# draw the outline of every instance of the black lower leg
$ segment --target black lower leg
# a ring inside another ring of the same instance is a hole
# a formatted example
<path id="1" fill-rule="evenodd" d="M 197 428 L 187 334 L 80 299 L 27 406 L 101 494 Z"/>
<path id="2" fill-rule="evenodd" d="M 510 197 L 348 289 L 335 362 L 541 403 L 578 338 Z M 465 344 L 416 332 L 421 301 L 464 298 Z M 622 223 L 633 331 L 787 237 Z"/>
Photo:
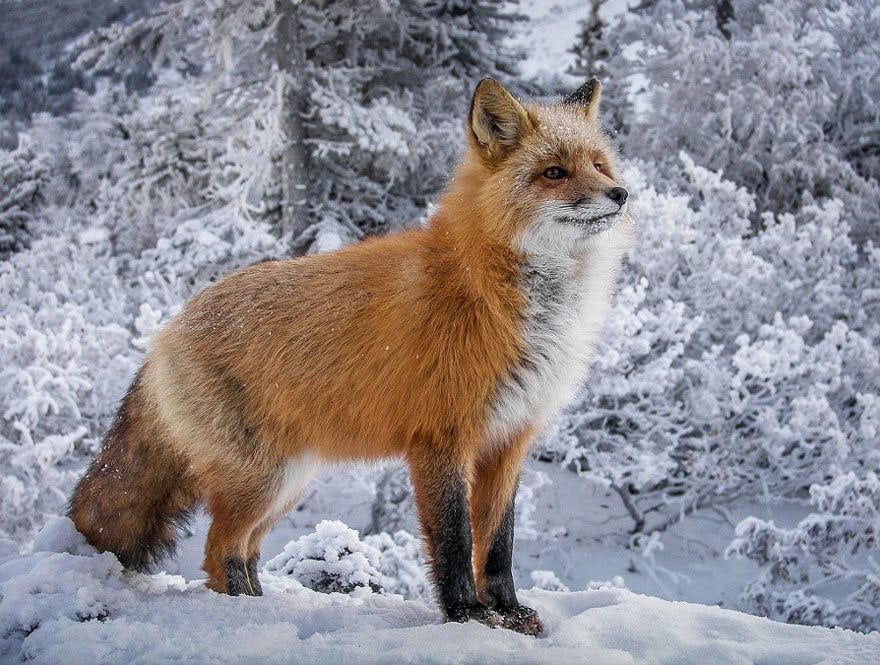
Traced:
<path id="1" fill-rule="evenodd" d="M 472 618 L 486 622 L 491 621 L 486 608 L 478 601 L 472 566 L 472 541 L 470 517 L 465 480 L 457 474 L 449 477 L 443 485 L 440 499 L 437 505 L 437 523 L 426 534 L 433 544 L 433 565 L 439 600 L 448 618 L 454 621 L 466 621 Z"/>
<path id="2" fill-rule="evenodd" d="M 246 569 L 253 594 L 251 595 L 262 596 L 263 592 L 258 574 L 257 566 L 259 559 L 259 555 L 254 555 L 246 561 Z"/>
<path id="3" fill-rule="evenodd" d="M 245 561 L 239 557 L 228 557 L 224 560 L 227 582 L 227 594 L 232 596 L 245 595 L 255 595 L 251 587 L 249 580 L 249 575 Z"/>
<path id="4" fill-rule="evenodd" d="M 514 534 L 514 500 L 512 497 L 495 534 L 486 560 L 484 572 L 485 586 L 485 593 L 491 606 L 500 609 L 505 609 L 518 606 L 512 572 L 512 554 Z"/>
<path id="5" fill-rule="evenodd" d="M 512 573 L 512 554 L 514 534 L 514 500 L 513 495 L 493 539 L 484 568 L 484 590 L 487 602 L 504 617 L 502 626 L 532 636 L 540 635 L 543 631 L 543 624 L 536 612 L 531 608 L 521 605 L 516 597 L 515 586 Z"/>

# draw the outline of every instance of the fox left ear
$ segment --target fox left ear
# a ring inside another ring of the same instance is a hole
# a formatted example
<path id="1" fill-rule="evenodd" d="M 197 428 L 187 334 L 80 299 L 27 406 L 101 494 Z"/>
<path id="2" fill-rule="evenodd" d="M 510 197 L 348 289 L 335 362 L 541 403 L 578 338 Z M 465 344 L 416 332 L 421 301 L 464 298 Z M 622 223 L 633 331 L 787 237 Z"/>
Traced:
<path id="1" fill-rule="evenodd" d="M 468 124 L 470 138 L 477 148 L 486 153 L 485 157 L 494 162 L 500 161 L 512 150 L 517 147 L 524 136 L 534 129 L 534 124 L 528 112 L 507 89 L 494 79 L 486 78 L 478 83 L 473 96 Z"/>
<path id="2" fill-rule="evenodd" d="M 594 78 L 581 85 L 579 88 L 564 99 L 563 103 L 567 105 L 576 105 L 583 106 L 586 110 L 587 118 L 591 121 L 595 122 L 598 117 L 601 95 L 601 84 L 598 79 Z"/>

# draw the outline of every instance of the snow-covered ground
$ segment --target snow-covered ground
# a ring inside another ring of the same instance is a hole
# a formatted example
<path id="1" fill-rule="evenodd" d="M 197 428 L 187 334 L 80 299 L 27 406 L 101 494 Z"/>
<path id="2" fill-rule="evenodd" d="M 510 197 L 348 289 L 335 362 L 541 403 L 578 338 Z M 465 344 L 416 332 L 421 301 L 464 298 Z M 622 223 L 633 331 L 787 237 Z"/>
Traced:
<path id="1" fill-rule="evenodd" d="M 92 663 L 189 661 L 194 662 L 373 662 L 808 663 L 880 663 L 880 634 L 865 636 L 847 631 L 791 626 L 698 603 L 737 607 L 737 593 L 755 571 L 749 562 L 723 559 L 720 554 L 729 539 L 729 527 L 718 528 L 716 515 L 699 515 L 668 530 L 663 548 L 647 559 L 622 547 L 629 524 L 617 498 L 554 465 L 531 462 L 523 483 L 534 488 L 534 511 L 520 517 L 514 568 L 519 588 L 532 587 L 532 570 L 551 570 L 571 592 L 523 591 L 520 599 L 542 612 L 547 632 L 538 640 L 477 625 L 444 625 L 434 603 L 368 593 L 318 594 L 290 578 L 263 573 L 264 598 L 230 598 L 206 590 L 200 566 L 207 519 L 197 519 L 191 536 L 183 539 L 179 556 L 165 562 L 166 571 L 151 575 L 124 573 L 112 554 L 94 554 L 64 517 L 51 521 L 35 541 L 31 553 L 8 541 L 0 554 L 0 662 Z M 369 472 L 362 469 L 317 477 L 300 508 L 288 515 L 265 541 L 263 562 L 280 553 L 288 541 L 312 532 L 321 519 L 341 519 L 355 527 L 369 522 Z M 784 523 L 798 519 L 792 509 L 758 505 L 742 507 L 743 514 L 764 514 Z M 593 581 L 621 578 L 627 589 Z M 529 534 L 530 519 L 541 527 Z"/>
<path id="2" fill-rule="evenodd" d="M 125 663 L 190 662 L 235 663 L 251 662 L 396 663 L 669 663 L 688 664 L 792 663 L 865 665 L 880 662 L 880 634 L 789 625 L 714 607 L 661 600 L 610 586 L 566 594 L 535 589 L 521 593 L 522 600 L 537 609 L 545 621 L 545 634 L 537 639 L 476 624 L 444 624 L 437 609 L 420 602 L 366 592 L 352 595 L 316 593 L 289 578 L 262 573 L 263 597 L 227 597 L 208 590 L 199 582 L 168 574 L 146 575 L 125 573 L 113 555 L 93 553 L 66 518 L 55 518 L 36 539 L 33 553 L 20 557 L 8 551 L 0 560 L 0 658 L 1 662 L 66 663 Z"/>

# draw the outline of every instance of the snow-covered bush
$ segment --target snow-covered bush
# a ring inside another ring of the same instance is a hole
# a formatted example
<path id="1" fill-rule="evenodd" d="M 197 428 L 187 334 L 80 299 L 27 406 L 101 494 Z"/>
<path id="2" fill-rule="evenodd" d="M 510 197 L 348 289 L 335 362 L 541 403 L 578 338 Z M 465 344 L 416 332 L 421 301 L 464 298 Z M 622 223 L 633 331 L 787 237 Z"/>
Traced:
<path id="1" fill-rule="evenodd" d="M 631 156 L 655 160 L 674 170 L 677 152 L 684 148 L 699 164 L 723 175 L 754 194 L 760 211 L 794 212 L 806 202 L 834 197 L 846 202 L 851 229 L 858 239 L 880 239 L 876 218 L 880 189 L 876 181 L 880 138 L 877 124 L 880 83 L 875 75 L 878 52 L 875 36 L 880 28 L 880 13 L 872 0 L 852 0 L 830 3 L 792 0 L 770 3 L 754 0 L 728 3 L 729 16 L 718 14 L 721 3 L 695 3 L 684 0 L 659 0 L 640 3 L 638 10 L 624 12 L 605 33 L 608 50 L 614 54 L 609 68 L 617 79 L 627 79 L 639 86 L 641 111 L 632 117 L 625 146 Z"/>
<path id="2" fill-rule="evenodd" d="M 18 538 L 25 537 L 49 515 L 62 511 L 66 493 L 78 471 L 73 461 L 94 449 L 137 367 L 139 353 L 129 344 L 130 332 L 125 326 L 130 320 L 125 288 L 115 274 L 114 260 L 108 256 L 109 244 L 92 236 L 77 237 L 69 234 L 41 238 L 0 265 L 0 358 L 0 470 L 0 534 Z"/>
<path id="3" fill-rule="evenodd" d="M 31 234 L 29 227 L 33 218 L 33 210 L 45 197 L 44 191 L 48 182 L 47 164 L 44 156 L 25 143 L 14 151 L 0 150 L 0 261 L 13 253 L 29 246 Z"/>
<path id="4" fill-rule="evenodd" d="M 340 521 L 323 520 L 316 526 L 315 531 L 287 544 L 281 553 L 267 562 L 263 569 L 268 573 L 291 576 L 308 588 L 325 593 L 350 593 L 358 588 L 381 592 L 386 586 L 384 575 L 379 571 L 381 554 L 376 547 L 360 540 L 358 533 Z"/>
<path id="5" fill-rule="evenodd" d="M 429 599 L 431 595 L 431 585 L 427 575 L 426 563 L 424 559 L 420 540 L 405 530 L 399 530 L 393 534 L 385 532 L 364 536 L 364 542 L 380 551 L 379 571 L 384 577 L 384 592 L 398 594 L 408 599 Z"/>
<path id="6" fill-rule="evenodd" d="M 761 615 L 801 624 L 841 626 L 865 632 L 880 629 L 880 566 L 874 556 L 880 543 L 880 477 L 871 471 L 861 478 L 851 471 L 826 484 L 817 484 L 810 487 L 811 503 L 816 511 L 789 529 L 777 527 L 773 522 L 751 517 L 737 525 L 735 539 L 727 550 L 727 555 L 745 557 L 755 562 L 762 570 L 760 577 L 746 586 L 742 599 Z M 873 416 L 875 424 L 880 411 L 875 403 Z"/>
<path id="7" fill-rule="evenodd" d="M 804 206 L 796 214 L 762 215 L 763 227 L 755 231 L 750 220 L 756 204 L 752 195 L 681 156 L 688 195 L 663 194 L 645 183 L 643 173 L 628 173 L 636 193 L 640 235 L 598 351 L 590 383 L 581 402 L 545 438 L 541 450 L 617 491 L 633 518 L 635 531 L 658 529 L 696 509 L 730 502 L 741 496 L 805 498 L 810 484 L 831 480 L 835 474 L 879 463 L 875 444 L 861 424 L 867 406 L 880 392 L 880 359 L 877 327 L 870 313 L 880 276 L 860 268 L 860 256 L 850 238 L 839 202 Z"/>

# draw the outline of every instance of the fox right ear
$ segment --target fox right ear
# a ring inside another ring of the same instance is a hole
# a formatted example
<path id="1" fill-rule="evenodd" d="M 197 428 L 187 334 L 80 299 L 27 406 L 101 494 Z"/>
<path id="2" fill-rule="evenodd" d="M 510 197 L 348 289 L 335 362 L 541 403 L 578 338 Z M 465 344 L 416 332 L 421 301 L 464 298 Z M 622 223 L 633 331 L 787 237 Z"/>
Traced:
<path id="1" fill-rule="evenodd" d="M 510 92 L 497 81 L 491 78 L 485 78 L 478 83 L 474 92 L 469 117 L 469 134 L 477 149 L 482 151 L 490 161 L 499 161 L 518 145 L 523 137 L 535 128 L 529 114 Z"/>
<path id="2" fill-rule="evenodd" d="M 597 121 L 601 97 L 601 84 L 598 79 L 592 78 L 582 85 L 574 92 L 564 99 L 563 103 L 567 105 L 577 105 L 585 108 L 588 119 L 593 122 Z"/>

